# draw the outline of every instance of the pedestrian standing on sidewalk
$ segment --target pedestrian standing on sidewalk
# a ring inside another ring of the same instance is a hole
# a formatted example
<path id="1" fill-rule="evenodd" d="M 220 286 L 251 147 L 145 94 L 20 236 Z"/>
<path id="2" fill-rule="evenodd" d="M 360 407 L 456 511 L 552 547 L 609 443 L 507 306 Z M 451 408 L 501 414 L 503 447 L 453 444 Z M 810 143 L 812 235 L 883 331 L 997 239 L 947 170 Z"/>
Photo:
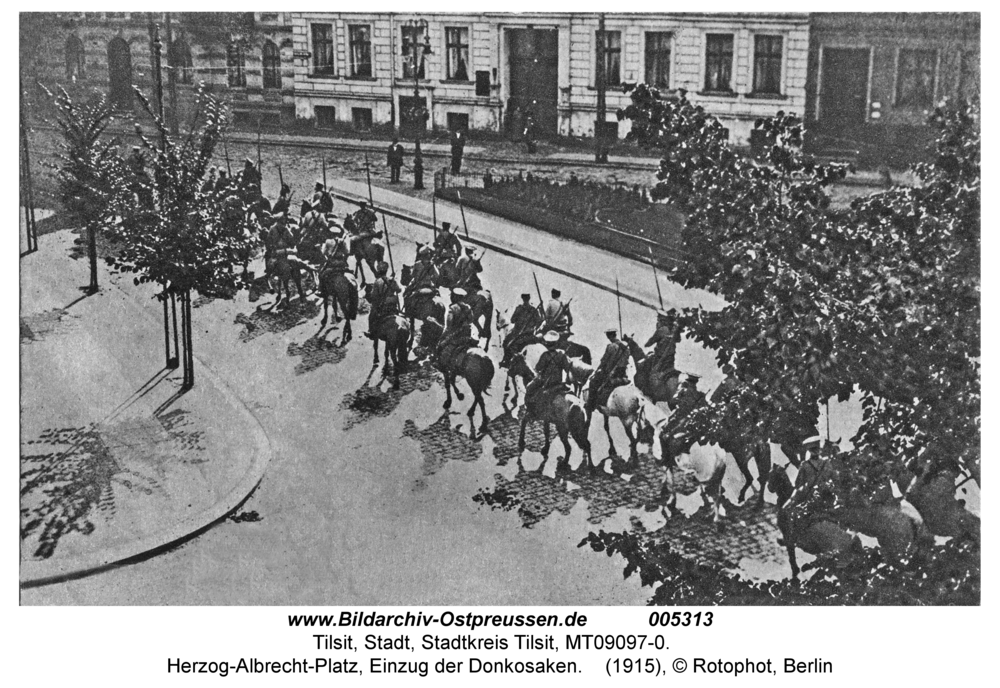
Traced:
<path id="1" fill-rule="evenodd" d="M 387 165 L 389 166 L 391 175 L 390 183 L 398 183 L 400 180 L 400 171 L 404 161 L 404 149 L 396 137 L 392 141 L 388 149 L 387 156 Z"/>
<path id="2" fill-rule="evenodd" d="M 535 141 L 535 114 L 533 104 L 527 108 L 525 115 L 524 139 L 527 147 L 527 151 L 530 155 L 536 153 L 537 149 Z"/>
<path id="3" fill-rule="evenodd" d="M 452 174 L 456 175 L 460 174 L 465 144 L 465 132 L 457 128 L 451 135 L 451 152 Z"/>

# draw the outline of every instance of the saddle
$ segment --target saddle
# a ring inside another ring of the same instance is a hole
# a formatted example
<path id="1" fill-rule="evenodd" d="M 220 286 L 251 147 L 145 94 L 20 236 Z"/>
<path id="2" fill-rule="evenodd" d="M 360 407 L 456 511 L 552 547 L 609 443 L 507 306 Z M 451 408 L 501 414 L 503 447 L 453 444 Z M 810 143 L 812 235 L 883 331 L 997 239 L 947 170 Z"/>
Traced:
<path id="1" fill-rule="evenodd" d="M 540 386 L 532 390 L 527 391 L 524 398 L 525 405 L 529 411 L 533 413 L 538 409 L 552 404 L 556 397 L 573 393 L 567 383 L 563 382 L 556 385 L 548 386 Z"/>

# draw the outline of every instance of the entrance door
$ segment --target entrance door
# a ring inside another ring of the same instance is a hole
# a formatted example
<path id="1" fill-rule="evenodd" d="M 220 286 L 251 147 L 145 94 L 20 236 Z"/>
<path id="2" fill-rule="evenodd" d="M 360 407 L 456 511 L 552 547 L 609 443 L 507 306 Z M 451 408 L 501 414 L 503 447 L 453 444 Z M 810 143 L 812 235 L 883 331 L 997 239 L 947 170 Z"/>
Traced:
<path id="1" fill-rule="evenodd" d="M 558 91 L 558 32 L 553 29 L 512 29 L 507 31 L 509 45 L 510 99 L 507 112 L 516 120 L 515 111 L 519 110 L 522 117 L 531 108 L 538 133 L 557 134 L 558 117 L 557 113 Z"/>
<path id="2" fill-rule="evenodd" d="M 819 120 L 825 125 L 835 127 L 848 127 L 864 124 L 866 118 L 870 52 L 868 48 L 823 48 Z"/>
<path id="3" fill-rule="evenodd" d="M 132 70 L 129 44 L 119 36 L 111 40 L 108 45 L 109 91 L 109 99 L 114 106 L 123 109 L 132 109 Z"/>

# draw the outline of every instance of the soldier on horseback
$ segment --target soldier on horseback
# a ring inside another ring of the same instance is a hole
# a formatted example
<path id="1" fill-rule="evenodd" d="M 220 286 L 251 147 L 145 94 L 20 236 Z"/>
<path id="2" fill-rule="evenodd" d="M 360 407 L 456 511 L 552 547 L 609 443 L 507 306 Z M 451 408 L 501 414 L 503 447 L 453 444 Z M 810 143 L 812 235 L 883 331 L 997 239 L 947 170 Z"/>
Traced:
<path id="1" fill-rule="evenodd" d="M 454 368 L 457 357 L 468 349 L 477 345 L 477 341 L 473 336 L 472 332 L 474 321 L 472 309 L 465 301 L 467 293 L 464 289 L 456 288 L 451 291 L 451 302 L 446 317 L 446 326 L 442 337 L 435 351 L 435 363 L 446 368 Z"/>
<path id="2" fill-rule="evenodd" d="M 280 195 L 274 204 L 271 212 L 275 215 L 282 213 L 286 213 L 290 211 L 291 191 L 290 187 L 286 184 L 282 184 Z"/>
<path id="3" fill-rule="evenodd" d="M 570 362 L 565 352 L 558 348 L 561 337 L 559 332 L 550 329 L 543 338 L 547 351 L 541 355 L 535 370 L 536 376 L 527 386 L 525 392 L 525 405 L 530 408 L 535 407 L 544 394 L 561 390 L 569 391 L 565 384 L 564 374 L 570 369 Z"/>
<path id="4" fill-rule="evenodd" d="M 626 343 L 618 338 L 618 331 L 612 328 L 605 331 L 609 341 L 601 361 L 590 382 L 590 388 L 585 407 L 588 414 L 592 414 L 594 409 L 605 404 L 612 391 L 619 386 L 628 385 L 627 368 L 630 357 L 630 352 Z"/>
<path id="5" fill-rule="evenodd" d="M 435 258 L 434 262 L 439 268 L 441 286 L 450 287 L 457 286 L 456 271 L 456 261 L 462 253 L 462 245 L 455 233 L 455 228 L 447 222 L 442 222 L 442 230 L 436 233 L 434 241 Z"/>
<path id="6" fill-rule="evenodd" d="M 375 266 L 376 279 L 369 292 L 369 300 L 372 308 L 369 313 L 367 338 L 377 340 L 376 331 L 379 321 L 387 317 L 398 315 L 400 311 L 398 294 L 401 290 L 394 277 L 387 276 L 388 266 L 383 260 Z"/>
<path id="7" fill-rule="evenodd" d="M 466 246 L 464 252 L 458 259 L 456 263 L 456 284 L 470 292 L 475 292 L 482 289 L 482 284 L 478 274 L 482 269 L 482 265 L 478 260 L 475 252 L 475 248 L 471 246 Z"/>
<path id="8" fill-rule="evenodd" d="M 573 318 L 569 308 L 569 303 L 561 301 L 561 292 L 554 288 L 551 292 L 551 298 L 544 306 L 542 310 L 543 322 L 539 329 L 546 331 L 555 331 L 560 336 L 560 340 L 565 342 L 572 333 Z"/>
<path id="9" fill-rule="evenodd" d="M 502 345 L 506 354 L 513 354 L 522 349 L 529 343 L 535 340 L 535 333 L 542 322 L 542 316 L 538 308 L 532 305 L 530 301 L 530 293 L 521 294 L 522 303 L 517 306 L 510 319 L 513 326 L 512 330 L 505 338 Z"/>
<path id="10" fill-rule="evenodd" d="M 316 206 L 318 203 L 318 211 L 324 215 L 333 211 L 333 201 L 332 197 L 322 182 L 318 180 L 316 182 L 311 205 Z"/>
<path id="11" fill-rule="evenodd" d="M 681 327 L 675 310 L 671 309 L 667 311 L 658 311 L 657 316 L 657 329 L 644 346 L 648 349 L 651 346 L 655 347 L 651 357 L 654 371 L 668 375 L 676 373 L 674 366 L 677 346 L 681 337 Z"/>
<path id="12" fill-rule="evenodd" d="M 207 178 L 202 185 L 200 191 L 204 194 L 208 194 L 213 192 L 215 188 L 216 182 L 217 168 L 213 166 L 209 169 Z"/>
<path id="13" fill-rule="evenodd" d="M 428 246 L 421 246 L 417 254 L 417 261 L 414 265 L 410 279 L 405 288 L 403 297 L 405 313 L 412 319 L 418 310 L 417 306 L 425 299 L 433 299 L 437 292 L 439 273 L 433 261 L 433 250 Z"/>

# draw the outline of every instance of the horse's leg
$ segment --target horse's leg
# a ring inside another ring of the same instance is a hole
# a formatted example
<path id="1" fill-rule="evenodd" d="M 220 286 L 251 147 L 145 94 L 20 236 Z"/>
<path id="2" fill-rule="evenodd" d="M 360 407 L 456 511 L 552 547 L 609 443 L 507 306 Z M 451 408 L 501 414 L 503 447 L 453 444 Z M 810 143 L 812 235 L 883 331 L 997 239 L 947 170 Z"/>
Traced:
<path id="1" fill-rule="evenodd" d="M 341 345 L 344 345 L 351 340 L 353 335 L 352 333 L 351 320 L 345 318 L 345 324 L 342 336 Z"/>
<path id="2" fill-rule="evenodd" d="M 480 408 L 482 416 L 482 423 L 480 428 L 481 433 L 485 433 L 487 429 L 489 419 L 485 407 L 484 396 L 482 392 L 478 392 L 476 395 Z M 472 407 L 475 408 L 475 403 Z"/>
<path id="3" fill-rule="evenodd" d="M 638 441 L 637 435 L 632 434 L 631 427 L 635 421 L 631 421 L 632 417 L 628 415 L 625 419 L 621 419 L 622 424 L 630 445 L 630 453 L 628 462 L 631 464 L 638 461 L 637 445 Z"/>
<path id="4" fill-rule="evenodd" d="M 734 452 L 733 455 L 739 468 L 745 479 L 745 483 L 740 492 L 738 499 L 741 504 L 744 500 L 746 491 L 753 485 L 753 477 L 749 470 L 749 462 L 750 458 L 744 449 L 741 448 L 738 452 Z"/>
<path id="5" fill-rule="evenodd" d="M 609 443 L 609 457 L 614 457 L 618 456 L 617 452 L 612 439 L 610 431 L 609 418 L 609 414 L 602 411 L 602 413 L 604 420 L 604 428 L 606 432 Z"/>
<path id="6" fill-rule="evenodd" d="M 302 270 L 297 270 L 292 273 L 292 278 L 296 285 L 299 296 L 301 301 L 305 301 L 305 295 L 303 290 L 302 281 Z"/>
<path id="7" fill-rule="evenodd" d="M 548 420 L 545 420 L 543 424 L 544 436 L 544 443 L 543 447 L 542 452 L 543 457 L 548 458 L 548 454 L 550 446 L 550 424 Z"/>
<path id="8" fill-rule="evenodd" d="M 374 357 L 372 367 L 374 368 L 378 365 L 379 361 L 378 348 L 378 340 L 376 337 L 373 341 L 373 347 Z"/>
<path id="9" fill-rule="evenodd" d="M 323 297 L 323 316 L 321 322 L 321 330 L 327 324 L 328 318 L 328 308 L 330 299 L 328 295 L 324 294 Z M 336 313 L 336 301 L 334 301 L 334 308 Z"/>
<path id="10" fill-rule="evenodd" d="M 755 453 L 755 460 L 757 465 L 758 475 L 759 491 L 756 508 L 763 508 L 765 501 L 765 492 L 767 477 L 770 473 L 772 463 L 769 443 L 763 443 Z"/>
<path id="11" fill-rule="evenodd" d="M 528 413 L 526 412 L 522 414 L 521 419 L 518 446 L 519 451 L 523 452 L 525 445 L 525 430 L 528 420 Z"/>
<path id="12" fill-rule="evenodd" d="M 446 392 L 446 400 L 443 406 L 444 409 L 449 409 L 452 403 L 451 390 L 452 383 L 450 374 L 446 372 L 444 374 L 444 384 Z M 524 427 L 522 423 L 521 436 L 521 442 L 523 447 L 523 441 Z"/>
<path id="13" fill-rule="evenodd" d="M 400 383 L 399 379 L 401 366 L 400 357 L 396 346 L 390 347 L 388 345 L 388 339 L 387 341 L 387 361 L 390 355 L 391 356 L 393 365 L 393 389 L 396 390 L 400 389 Z"/>
<path id="14" fill-rule="evenodd" d="M 563 444 L 565 453 L 563 461 L 568 468 L 570 465 L 571 449 L 571 445 L 569 441 L 569 428 L 567 427 L 560 429 L 557 427 L 559 436 Z M 589 472 L 591 468 L 585 458 L 581 463 L 581 469 L 587 472 Z"/>
<path id="15" fill-rule="evenodd" d="M 784 536 L 786 543 L 786 548 L 792 573 L 792 578 L 798 580 L 799 568 L 797 564 L 795 551 L 796 547 L 790 540 L 791 540 L 788 536 Z"/>
<path id="16" fill-rule="evenodd" d="M 674 468 L 669 468 L 666 473 L 661 489 L 659 499 L 660 503 L 665 507 L 673 511 L 676 505 L 676 492 L 674 488 Z"/>

